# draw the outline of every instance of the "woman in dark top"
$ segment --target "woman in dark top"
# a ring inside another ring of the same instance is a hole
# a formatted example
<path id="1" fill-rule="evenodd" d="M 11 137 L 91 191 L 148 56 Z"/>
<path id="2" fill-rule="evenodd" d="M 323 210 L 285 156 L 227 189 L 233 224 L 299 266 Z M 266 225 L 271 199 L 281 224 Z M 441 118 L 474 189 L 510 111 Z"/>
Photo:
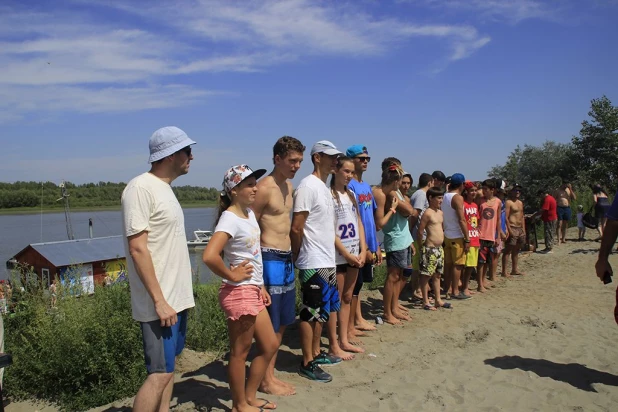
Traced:
<path id="1" fill-rule="evenodd" d="M 598 227 L 599 237 L 597 240 L 601 239 L 603 235 L 603 230 L 605 226 L 607 219 L 606 215 L 610 207 L 609 199 L 607 193 L 603 190 L 601 186 L 597 184 L 592 187 L 593 195 L 594 206 L 595 216 L 599 221 Z"/>

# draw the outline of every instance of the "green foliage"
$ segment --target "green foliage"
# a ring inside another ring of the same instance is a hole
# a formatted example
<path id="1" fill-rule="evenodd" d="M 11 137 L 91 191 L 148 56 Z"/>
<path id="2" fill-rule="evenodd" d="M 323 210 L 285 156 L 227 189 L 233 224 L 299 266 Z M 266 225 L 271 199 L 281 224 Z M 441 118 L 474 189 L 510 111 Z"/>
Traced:
<path id="1" fill-rule="evenodd" d="M 61 190 L 59 186 L 51 182 L 18 182 L 12 183 L 0 183 L 0 209 L 27 207 L 62 208 L 64 203 L 57 201 L 61 196 Z M 101 182 L 76 185 L 66 181 L 66 186 L 70 196 L 69 200 L 72 207 L 90 207 L 119 206 L 122 192 L 127 184 L 123 183 Z M 212 188 L 208 188 L 193 186 L 174 186 L 173 189 L 180 203 L 217 202 L 219 195 L 219 190 Z"/>
<path id="2" fill-rule="evenodd" d="M 522 192 L 524 203 L 537 205 L 538 201 L 537 190 L 542 189 L 547 189 L 551 192 L 559 187 L 563 181 L 573 182 L 578 177 L 572 161 L 573 154 L 571 145 L 548 141 L 539 146 L 524 145 L 523 150 L 519 145 L 508 157 L 504 166 L 494 166 L 488 173 L 489 177 L 503 179 L 511 183 L 519 183 L 524 187 Z"/>
<path id="3" fill-rule="evenodd" d="M 599 183 L 606 188 L 614 188 L 618 177 L 618 107 L 612 106 L 611 101 L 604 95 L 602 98 L 591 100 L 591 109 L 588 113 L 592 121 L 583 121 L 579 136 L 573 137 L 572 141 L 577 164 L 584 173 L 585 178 L 589 184 Z"/>
<path id="4" fill-rule="evenodd" d="M 535 207 L 538 202 L 537 191 L 542 188 L 547 188 L 552 192 L 560 186 L 561 182 L 567 181 L 572 183 L 579 199 L 573 204 L 582 204 L 587 212 L 592 202 L 590 188 L 591 184 L 600 183 L 606 190 L 614 191 L 618 175 L 618 107 L 613 106 L 607 96 L 591 100 L 591 110 L 587 113 L 592 119 L 583 121 L 580 135 L 573 138 L 570 144 L 566 144 L 549 141 L 540 146 L 524 145 L 523 149 L 519 146 L 509 155 L 505 164 L 494 166 L 489 172 L 489 176 L 505 179 L 511 183 L 516 182 L 523 185 L 524 202 Z"/>
<path id="5" fill-rule="evenodd" d="M 5 381 L 7 393 L 16 398 L 36 397 L 56 402 L 65 410 L 83 410 L 135 394 L 145 377 L 145 372 L 139 324 L 132 320 L 129 289 L 127 282 L 106 287 L 96 286 L 94 295 L 75 298 L 60 286 L 57 291 L 57 307 L 52 309 L 50 303 L 50 296 L 42 293 L 25 293 L 15 297 L 21 301 L 15 308 L 15 312 L 5 317 L 6 350 L 13 355 L 13 365 L 6 369 Z"/>
<path id="6" fill-rule="evenodd" d="M 79 282 L 64 282 L 68 286 L 58 285 L 56 307 L 51 309 L 51 298 L 46 286 L 25 269 L 13 275 L 13 313 L 5 316 L 5 348 L 13 357 L 13 363 L 5 372 L 5 393 L 15 399 L 36 398 L 57 403 L 63 410 L 84 410 L 109 403 L 122 398 L 134 396 L 146 377 L 140 325 L 132 319 L 129 284 L 123 281 L 106 287 L 96 285 L 94 294 L 89 296 L 77 289 Z M 218 283 L 194 285 L 197 306 L 189 312 L 187 346 L 200 351 L 210 350 L 221 351 L 228 347 L 227 324 L 218 302 Z"/>
<path id="7" fill-rule="evenodd" d="M 196 307 L 188 313 L 187 332 L 186 342 L 188 346 L 195 350 L 199 351 L 212 350 L 220 352 L 228 348 L 229 344 L 226 318 L 220 307 L 218 299 L 218 295 L 220 281 L 207 284 L 194 284 L 194 292 L 196 295 Z"/>

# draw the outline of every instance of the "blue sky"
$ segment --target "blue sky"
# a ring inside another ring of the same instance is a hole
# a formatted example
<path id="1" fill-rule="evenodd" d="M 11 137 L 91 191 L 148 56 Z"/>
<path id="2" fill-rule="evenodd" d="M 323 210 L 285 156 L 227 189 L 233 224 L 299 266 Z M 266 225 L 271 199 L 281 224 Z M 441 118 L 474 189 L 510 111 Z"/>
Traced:
<path id="1" fill-rule="evenodd" d="M 140 1 L 97 1 L 0 2 L 0 169 L 0 180 L 69 181 L 77 183 L 105 181 L 125 182 L 147 169 L 148 137 L 159 127 L 175 124 L 197 141 L 190 173 L 174 183 L 219 187 L 225 168 L 243 162 L 255 168 L 271 168 L 272 146 L 281 135 L 297 136 L 309 149 L 316 140 L 329 139 L 342 149 L 358 143 L 367 145 L 373 159 L 366 177 L 372 183 L 379 183 L 379 163 L 385 156 L 397 156 L 416 180 L 420 172 L 442 169 L 447 175 L 461 171 L 470 179 L 483 179 L 491 166 L 502 163 L 517 144 L 537 145 L 548 139 L 566 143 L 579 132 L 581 121 L 586 118 L 591 99 L 606 95 L 618 105 L 617 0 L 511 0 L 203 1 L 154 2 Z M 308 151 L 299 178 L 311 172 Z"/>

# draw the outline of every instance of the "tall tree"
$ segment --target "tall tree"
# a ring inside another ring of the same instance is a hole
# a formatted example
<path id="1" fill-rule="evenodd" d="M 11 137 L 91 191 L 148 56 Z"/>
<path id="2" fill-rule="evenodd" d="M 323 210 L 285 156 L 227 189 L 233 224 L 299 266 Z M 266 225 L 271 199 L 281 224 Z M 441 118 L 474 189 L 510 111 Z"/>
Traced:
<path id="1" fill-rule="evenodd" d="M 573 165 L 572 156 L 572 146 L 569 144 L 547 141 L 540 146 L 524 145 L 523 149 L 519 146 L 509 155 L 505 164 L 501 166 L 494 166 L 488 173 L 489 177 L 505 179 L 510 183 L 520 183 L 524 188 L 523 192 L 526 202 L 535 204 L 538 199 L 536 194 L 539 189 L 547 189 L 552 191 L 558 188 L 563 180 L 573 182 L 576 178 L 576 171 Z"/>
<path id="2" fill-rule="evenodd" d="M 591 101 L 591 109 L 588 113 L 592 121 L 583 120 L 579 136 L 574 136 L 572 140 L 574 148 L 574 153 L 577 165 L 590 184 L 598 183 L 607 188 L 614 189 L 618 183 L 618 107 L 613 106 L 608 97 L 604 96 Z"/>

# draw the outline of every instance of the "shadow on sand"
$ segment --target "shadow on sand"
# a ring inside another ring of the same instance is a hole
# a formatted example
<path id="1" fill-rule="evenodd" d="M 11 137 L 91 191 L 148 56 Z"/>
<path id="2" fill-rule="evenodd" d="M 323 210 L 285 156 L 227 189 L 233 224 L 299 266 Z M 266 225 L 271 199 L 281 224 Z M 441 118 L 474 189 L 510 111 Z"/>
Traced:
<path id="1" fill-rule="evenodd" d="M 490 359 L 486 359 L 484 363 L 491 366 L 505 370 L 516 369 L 520 369 L 526 371 L 530 371 L 541 377 L 547 377 L 570 384 L 572 386 L 585 391 L 592 392 L 597 392 L 591 384 L 598 383 L 614 386 L 618 386 L 618 376 L 609 373 L 596 370 L 577 363 L 563 364 L 557 363 L 542 359 L 523 358 L 519 356 L 503 356 Z"/>

